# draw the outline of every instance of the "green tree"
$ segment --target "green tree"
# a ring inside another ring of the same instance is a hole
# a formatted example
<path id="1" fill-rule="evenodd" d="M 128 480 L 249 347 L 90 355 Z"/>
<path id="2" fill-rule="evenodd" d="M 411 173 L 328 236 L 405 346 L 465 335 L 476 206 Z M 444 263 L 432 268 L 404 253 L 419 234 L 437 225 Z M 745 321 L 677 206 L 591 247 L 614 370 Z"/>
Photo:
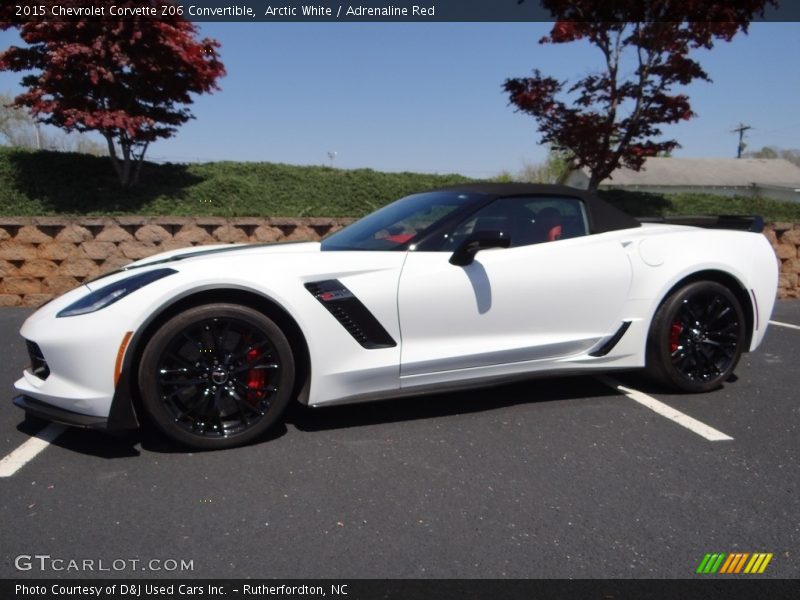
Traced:
<path id="1" fill-rule="evenodd" d="M 800 150 L 796 149 L 783 149 L 773 146 L 765 146 L 760 149 L 761 150 L 744 153 L 744 158 L 749 158 L 784 159 L 800 167 Z"/>
<path id="2" fill-rule="evenodd" d="M 561 183 L 571 169 L 573 162 L 569 153 L 550 147 L 546 160 L 541 163 L 537 163 L 525 164 L 518 175 L 518 180 L 525 182 L 547 184 L 557 184 Z"/>
<path id="3" fill-rule="evenodd" d="M 549 35 L 540 40 L 541 44 L 589 43 L 603 58 L 603 68 L 571 82 L 561 81 L 534 70 L 532 76 L 505 80 L 504 88 L 512 105 L 537 119 L 542 142 L 570 152 L 575 158 L 577 167 L 588 167 L 591 173 L 589 189 L 594 189 L 619 166 L 640 170 L 647 158 L 671 151 L 678 146 L 677 140 L 661 140 L 662 126 L 694 118 L 689 98 L 679 89 L 695 81 L 711 81 L 693 53 L 698 49 L 710 49 L 719 41 L 729 41 L 741 31 L 746 32 L 752 18 L 764 14 L 765 5 L 777 5 L 777 0 L 739 0 L 735 2 L 704 0 L 615 0 L 609 3 L 590 0 L 540 0 L 556 19 Z"/>
<path id="4" fill-rule="evenodd" d="M 39 149 L 75 152 L 100 156 L 106 153 L 103 145 L 91 139 L 87 135 L 75 132 L 71 133 L 59 132 L 51 128 L 42 128 L 38 122 L 24 109 L 13 106 L 13 98 L 7 94 L 0 94 L 0 140 L 9 146 L 28 149 Z"/>
<path id="5" fill-rule="evenodd" d="M 27 111 L 16 107 L 12 105 L 13 99 L 10 95 L 0 94 L 0 135 L 5 143 L 11 146 L 25 148 L 38 148 L 36 136 L 36 124 L 34 120 Z"/>
<path id="6" fill-rule="evenodd" d="M 143 16 L 131 20 L 110 15 L 69 20 L 35 19 L 18 23 L 0 18 L 0 30 L 16 26 L 27 48 L 13 46 L 0 53 L 0 69 L 24 73 L 22 81 L 25 91 L 14 99 L 15 106 L 28 108 L 36 119 L 71 132 L 96 131 L 106 139 L 110 160 L 122 186 L 136 184 L 148 145 L 156 140 L 170 137 L 193 116 L 187 106 L 192 103 L 192 95 L 212 92 L 225 71 L 217 53 L 218 42 L 210 38 L 199 39 L 197 26 L 180 15 L 183 11 L 167 0 L 148 0 L 147 4 L 159 8 L 173 8 L 172 16 Z M 84 0 L 39 0 L 49 13 L 50 6 L 57 4 L 63 8 L 85 6 Z M 118 0 L 117 8 L 141 8 L 142 0 Z M 7 16 L 13 7 L 5 2 L 0 17 Z"/>

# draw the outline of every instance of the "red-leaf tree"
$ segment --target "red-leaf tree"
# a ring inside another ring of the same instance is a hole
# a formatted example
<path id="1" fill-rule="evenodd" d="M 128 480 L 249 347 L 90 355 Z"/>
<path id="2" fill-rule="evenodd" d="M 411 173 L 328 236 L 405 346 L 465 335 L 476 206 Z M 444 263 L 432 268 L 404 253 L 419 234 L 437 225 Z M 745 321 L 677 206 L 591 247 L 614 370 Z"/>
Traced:
<path id="1" fill-rule="evenodd" d="M 14 105 L 27 108 L 39 121 L 57 126 L 69 131 L 97 131 L 106 138 L 112 164 L 123 186 L 137 183 L 148 144 L 158 139 L 171 137 L 178 127 L 194 117 L 185 105 L 193 103 L 190 94 L 200 94 L 218 89 L 216 81 L 226 73 L 217 53 L 218 41 L 198 38 L 198 31 L 194 24 L 179 16 L 161 16 L 161 6 L 170 4 L 164 0 L 113 1 L 118 8 L 156 6 L 158 15 L 129 18 L 111 17 L 107 6 L 104 15 L 62 21 L 47 19 L 12 22 L 5 8 L 0 28 L 17 27 L 21 37 L 29 46 L 24 48 L 13 46 L 0 53 L 0 70 L 25 71 L 22 83 L 26 90 L 14 99 Z M 35 4 L 44 5 L 48 15 L 53 4 L 64 8 L 87 7 L 99 3 L 82 0 L 39 0 Z"/>
<path id="2" fill-rule="evenodd" d="M 556 20 L 549 35 L 540 40 L 540 44 L 558 44 L 586 40 L 602 53 L 603 67 L 599 72 L 589 74 L 571 84 L 544 75 L 536 68 L 532 77 L 507 79 L 503 86 L 514 106 L 537 119 L 542 142 L 572 155 L 575 168 L 587 167 L 591 173 L 589 188 L 593 190 L 621 164 L 639 171 L 648 157 L 670 152 L 680 145 L 676 140 L 658 140 L 662 125 L 688 120 L 694 116 L 688 96 L 673 90 L 697 80 L 710 81 L 710 77 L 690 54 L 699 48 L 711 49 L 717 40 L 729 41 L 740 31 L 747 32 L 749 22 L 757 15 L 762 15 L 767 4 L 777 6 L 776 0 L 742 0 L 735 2 L 704 0 L 618 0 L 603 2 L 592 0 L 541 0 Z"/>

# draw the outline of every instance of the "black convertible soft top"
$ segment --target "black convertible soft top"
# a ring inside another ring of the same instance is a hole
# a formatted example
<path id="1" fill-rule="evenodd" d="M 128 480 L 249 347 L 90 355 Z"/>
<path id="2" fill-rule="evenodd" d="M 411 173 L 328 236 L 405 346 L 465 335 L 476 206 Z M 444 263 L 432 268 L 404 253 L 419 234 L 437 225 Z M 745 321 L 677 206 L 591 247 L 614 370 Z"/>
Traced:
<path id="1" fill-rule="evenodd" d="M 562 196 L 578 198 L 584 202 L 589 217 L 592 234 L 640 227 L 641 223 L 633 217 L 602 200 L 594 193 L 570 187 L 558 185 L 519 183 L 475 183 L 441 188 L 436 191 L 447 191 L 482 194 L 496 198 L 523 196 Z"/>

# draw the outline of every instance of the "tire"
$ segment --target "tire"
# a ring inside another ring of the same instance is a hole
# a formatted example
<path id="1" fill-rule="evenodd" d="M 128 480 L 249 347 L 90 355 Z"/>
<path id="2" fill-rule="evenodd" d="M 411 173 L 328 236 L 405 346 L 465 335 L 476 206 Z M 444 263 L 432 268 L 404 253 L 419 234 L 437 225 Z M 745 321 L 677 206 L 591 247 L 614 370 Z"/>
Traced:
<path id="1" fill-rule="evenodd" d="M 245 444 L 259 437 L 278 421 L 291 398 L 295 374 L 294 361 L 289 343 L 280 328 L 270 319 L 254 309 L 234 304 L 219 303 L 193 307 L 167 321 L 150 339 L 142 355 L 138 378 L 143 406 L 157 428 L 172 440 L 196 449 L 221 449 Z"/>
<path id="2" fill-rule="evenodd" d="M 655 379 L 671 388 L 690 393 L 706 392 L 720 387 L 732 374 L 739 360 L 745 344 L 745 318 L 741 305 L 733 293 L 723 285 L 710 281 L 700 281 L 685 285 L 670 295 L 657 310 L 649 332 L 646 363 L 649 374 Z"/>

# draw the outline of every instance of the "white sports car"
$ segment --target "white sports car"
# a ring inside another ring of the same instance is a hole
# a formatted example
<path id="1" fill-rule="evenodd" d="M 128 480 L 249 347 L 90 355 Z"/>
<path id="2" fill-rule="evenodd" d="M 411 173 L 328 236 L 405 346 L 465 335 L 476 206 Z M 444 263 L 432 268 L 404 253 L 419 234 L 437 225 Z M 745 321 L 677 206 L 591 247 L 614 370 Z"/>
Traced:
<path id="1" fill-rule="evenodd" d="M 412 195 L 392 203 L 319 242 L 217 246 L 174 251 L 147 258 L 75 289 L 39 309 L 22 327 L 32 363 L 16 384 L 16 404 L 34 416 L 78 426 L 112 429 L 136 428 L 145 415 L 168 437 L 195 448 L 222 448 L 253 441 L 277 421 L 291 400 L 314 406 L 405 396 L 480 385 L 545 374 L 581 373 L 645 367 L 662 382 L 689 393 L 715 389 L 730 377 L 742 352 L 756 349 L 763 338 L 776 296 L 777 264 L 759 218 L 719 217 L 695 220 L 704 227 L 667 223 L 641 223 L 590 194 L 559 186 L 483 184 L 449 188 Z"/>

